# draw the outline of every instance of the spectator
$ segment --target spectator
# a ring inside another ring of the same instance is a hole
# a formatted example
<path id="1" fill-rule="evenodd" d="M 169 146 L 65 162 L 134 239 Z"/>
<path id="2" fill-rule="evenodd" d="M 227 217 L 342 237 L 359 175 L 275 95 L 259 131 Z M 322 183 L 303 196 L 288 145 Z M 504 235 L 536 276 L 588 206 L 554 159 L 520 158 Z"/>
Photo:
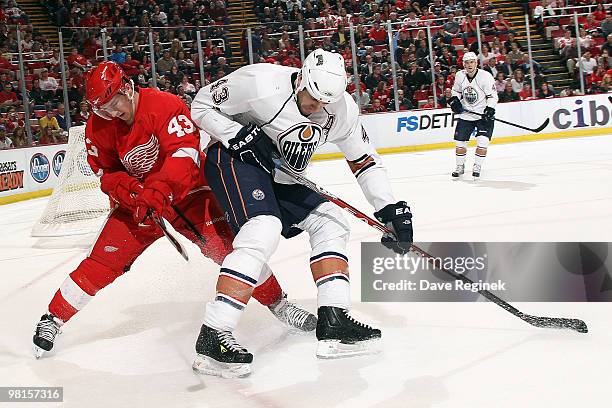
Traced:
<path id="1" fill-rule="evenodd" d="M 582 67 L 583 74 L 587 75 L 591 75 L 596 67 L 597 67 L 597 62 L 594 57 L 592 59 L 590 51 L 586 51 L 582 57 L 581 56 L 580 65 L 581 69 Z"/>
<path id="2" fill-rule="evenodd" d="M 171 71 L 174 66 L 176 66 L 176 61 L 171 55 L 169 50 L 164 50 L 162 58 L 158 60 L 156 65 L 157 71 L 160 75 L 165 75 L 166 73 Z"/>
<path id="3" fill-rule="evenodd" d="M 612 55 L 612 34 L 609 34 L 607 37 L 607 41 L 603 44 L 601 49 L 602 53 L 607 52 L 607 55 L 610 56 Z"/>
<path id="4" fill-rule="evenodd" d="M 434 97 L 432 96 L 428 96 L 427 101 L 421 108 L 424 109 L 432 109 L 435 107 L 434 102 Z"/>
<path id="5" fill-rule="evenodd" d="M 452 97 L 452 89 L 450 88 L 446 88 L 440 98 L 439 96 L 438 104 L 440 108 L 444 108 L 449 107 L 449 101 Z"/>
<path id="6" fill-rule="evenodd" d="M 60 133 L 60 127 L 58 122 L 52 109 L 48 108 L 45 115 L 38 120 L 39 127 L 42 128 L 50 127 L 53 131 L 54 135 Z"/>
<path id="7" fill-rule="evenodd" d="M 551 98 L 555 97 L 555 95 L 553 91 L 547 82 L 543 82 L 541 85 L 539 91 L 538 89 L 537 97 L 541 99 L 546 98 Z"/>
<path id="8" fill-rule="evenodd" d="M 183 76 L 183 74 L 179 72 L 178 71 L 178 66 L 174 64 L 171 68 L 170 72 L 166 73 L 164 76 L 167 81 L 169 81 L 170 85 L 174 88 L 176 88 L 182 80 Z"/>
<path id="9" fill-rule="evenodd" d="M 331 42 L 336 45 L 342 45 L 346 44 L 350 42 L 350 34 L 348 30 L 346 30 L 344 25 L 340 22 L 341 23 L 338 23 L 337 31 L 332 34 L 331 38 Z"/>
<path id="10" fill-rule="evenodd" d="M 495 77 L 495 83 L 496 90 L 498 94 L 504 91 L 506 86 L 506 78 L 504 73 L 498 71 Z"/>
<path id="11" fill-rule="evenodd" d="M 57 111 L 55 115 L 56 122 L 57 122 L 59 126 L 63 131 L 68 131 L 67 127 L 65 111 L 65 107 L 63 103 L 58 103 L 57 107 Z"/>
<path id="12" fill-rule="evenodd" d="M 502 12 L 498 12 L 496 21 L 495 21 L 494 25 L 497 31 L 497 35 L 510 33 L 514 34 L 514 30 L 513 30 L 510 22 L 506 20 L 505 16 Z"/>
<path id="13" fill-rule="evenodd" d="M 196 93 L 196 89 L 195 85 L 189 82 L 189 78 L 187 75 L 183 75 L 181 82 L 179 85 L 183 88 L 184 92 L 188 94 L 193 95 Z"/>
<path id="14" fill-rule="evenodd" d="M 191 96 L 186 93 L 182 85 L 178 85 L 176 89 L 177 89 L 177 94 L 190 109 L 191 106 L 191 102 L 192 104 L 193 99 Z"/>
<path id="15" fill-rule="evenodd" d="M 87 59 L 87 58 L 79 53 L 76 47 L 71 49 L 71 54 L 65 59 L 70 69 L 77 68 L 82 71 L 86 71 L 87 69 L 91 67 L 91 63 Z"/>
<path id="16" fill-rule="evenodd" d="M 387 43 L 387 32 L 381 25 L 379 21 L 374 21 L 373 26 L 368 32 L 368 36 L 370 40 L 370 45 L 376 45 L 383 44 Z"/>
<path id="17" fill-rule="evenodd" d="M 376 113 L 385 112 L 387 111 L 385 107 L 385 106 L 382 105 L 380 99 L 374 99 L 373 103 L 372 104 L 368 110 L 369 113 Z"/>
<path id="18" fill-rule="evenodd" d="M 121 65 L 122 64 L 126 61 L 126 54 L 121 46 L 122 45 L 116 44 L 109 58 L 112 61 L 116 62 L 116 63 Z"/>
<path id="19" fill-rule="evenodd" d="M 518 65 L 519 64 L 523 61 L 524 57 L 524 53 L 520 50 L 517 43 L 513 43 L 511 52 L 507 54 L 506 58 L 506 62 L 508 62 L 513 69 L 516 69 Z"/>
<path id="20" fill-rule="evenodd" d="M 11 139 L 6 135 L 6 128 L 4 125 L 0 125 L 0 150 L 9 149 L 13 147 L 13 143 Z"/>
<path id="21" fill-rule="evenodd" d="M 529 100 L 534 99 L 532 90 L 531 85 L 527 82 L 526 81 L 523 85 L 523 89 L 518 93 L 521 100 Z"/>
<path id="22" fill-rule="evenodd" d="M 32 86 L 29 95 L 30 102 L 34 105 L 34 109 L 43 109 L 48 102 L 53 99 L 53 95 L 48 92 L 43 91 L 40 87 L 40 80 L 35 78 L 32 82 Z"/>
<path id="23" fill-rule="evenodd" d="M 585 29 L 584 28 L 580 28 L 579 32 L 580 34 L 579 38 L 581 46 L 582 46 L 587 49 L 591 48 L 592 44 L 593 46 L 593 41 L 591 36 L 587 34 Z"/>
<path id="24" fill-rule="evenodd" d="M 500 103 L 518 101 L 520 101 L 520 96 L 513 90 L 513 86 L 510 82 L 506 82 L 506 85 L 504 90 L 502 93 L 498 94 L 499 100 Z"/>
<path id="25" fill-rule="evenodd" d="M 13 106 L 17 106 L 21 105 L 21 101 L 17 97 L 16 93 L 13 90 L 12 85 L 8 82 L 6 82 L 3 87 L 2 91 L 0 93 L 0 111 L 6 112 L 9 107 Z"/>
<path id="26" fill-rule="evenodd" d="M 40 145 L 46 145 L 59 143 L 58 142 L 56 135 L 53 130 L 52 127 L 49 126 L 44 128 L 40 128 L 39 135 L 39 141 L 38 141 Z"/>
<path id="27" fill-rule="evenodd" d="M 495 78 L 497 77 L 499 70 L 498 72 L 497 66 L 497 62 L 496 58 L 489 58 L 486 65 L 484 66 L 484 70 L 488 72 Z"/>
<path id="28" fill-rule="evenodd" d="M 572 39 L 569 45 L 565 46 L 562 52 L 562 57 L 566 62 L 567 67 L 570 75 L 572 78 L 575 74 L 575 70 L 577 62 L 578 54 L 578 49 L 576 45 L 576 40 Z M 586 50 L 584 47 L 581 47 L 581 54 L 583 55 Z"/>
<path id="29" fill-rule="evenodd" d="M 25 127 L 22 125 L 15 128 L 12 135 L 13 145 L 14 148 L 19 148 L 28 147 L 29 145 L 27 137 L 25 130 Z"/>
<path id="30" fill-rule="evenodd" d="M 76 124 L 85 124 L 90 115 L 89 107 L 87 103 L 83 101 L 79 104 L 79 108 L 75 115 L 75 119 L 74 119 Z"/>
<path id="31" fill-rule="evenodd" d="M 510 83 L 512 87 L 514 92 L 517 93 L 523 90 L 523 86 L 525 82 L 525 77 L 524 72 L 520 69 L 518 69 L 514 71 L 512 79 L 511 78 Z"/>
<path id="32" fill-rule="evenodd" d="M 564 36 L 556 40 L 556 44 L 555 45 L 559 52 L 560 53 L 561 53 L 563 49 L 567 46 L 571 44 L 572 39 L 570 30 L 565 30 L 564 32 Z"/>
<path id="33" fill-rule="evenodd" d="M 368 93 L 363 91 L 359 88 L 355 88 L 355 89 L 351 94 L 351 95 L 353 99 L 362 109 L 363 111 L 363 108 L 369 105 L 370 101 L 370 96 Z"/>
<path id="34" fill-rule="evenodd" d="M 600 27 L 604 37 L 606 37 L 612 33 L 612 11 L 609 10 L 606 16 L 605 20 L 603 20 Z"/>
<path id="35" fill-rule="evenodd" d="M 39 85 L 42 92 L 46 94 L 46 98 L 49 100 L 53 100 L 55 96 L 60 96 L 59 92 L 58 94 L 59 85 L 57 81 L 54 77 L 50 76 L 46 68 L 40 71 Z"/>
<path id="36" fill-rule="evenodd" d="M 145 51 L 141 49 L 140 43 L 136 41 L 136 42 L 133 43 L 133 48 L 131 54 L 132 59 L 137 61 L 141 63 L 143 62 L 145 54 Z"/>

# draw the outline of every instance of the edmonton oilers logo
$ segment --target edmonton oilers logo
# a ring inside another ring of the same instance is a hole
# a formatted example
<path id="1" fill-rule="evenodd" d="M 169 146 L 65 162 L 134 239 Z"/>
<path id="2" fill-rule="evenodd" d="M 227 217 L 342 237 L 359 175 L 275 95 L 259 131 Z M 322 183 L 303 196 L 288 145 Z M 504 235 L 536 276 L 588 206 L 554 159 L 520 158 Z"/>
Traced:
<path id="1" fill-rule="evenodd" d="M 48 178 L 50 174 L 50 165 L 49 161 L 45 155 L 41 153 L 37 153 L 32 156 L 30 163 L 30 172 L 34 180 L 39 183 L 44 183 Z"/>
<path id="2" fill-rule="evenodd" d="M 321 126 L 315 123 L 310 122 L 308 123 L 301 123 L 296 125 L 279 135 L 279 146 L 282 154 L 286 162 L 294 171 L 301 172 L 305 169 L 318 145 L 323 132 Z"/>
<path id="3" fill-rule="evenodd" d="M 65 156 L 66 152 L 65 150 L 59 150 L 54 156 L 52 162 L 52 169 L 56 176 L 59 176 Z"/>
<path id="4" fill-rule="evenodd" d="M 478 98 L 478 95 L 476 91 L 473 87 L 469 86 L 463 90 L 463 97 L 466 101 L 467 103 L 471 105 L 475 104 Z"/>

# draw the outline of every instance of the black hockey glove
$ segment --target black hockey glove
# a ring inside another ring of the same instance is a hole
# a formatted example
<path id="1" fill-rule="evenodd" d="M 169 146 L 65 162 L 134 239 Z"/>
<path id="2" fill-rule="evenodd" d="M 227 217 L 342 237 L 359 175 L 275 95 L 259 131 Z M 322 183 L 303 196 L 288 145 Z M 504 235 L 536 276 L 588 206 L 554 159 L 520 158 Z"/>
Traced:
<path id="1" fill-rule="evenodd" d="M 463 112 L 463 107 L 461 102 L 457 96 L 453 96 L 449 99 L 448 103 L 451 109 L 455 114 L 459 114 Z"/>
<path id="2" fill-rule="evenodd" d="M 405 201 L 400 201 L 395 204 L 390 204 L 386 206 L 379 211 L 374 213 L 375 218 L 394 232 L 384 234 L 381 240 L 382 244 L 388 248 L 399 254 L 404 254 L 408 252 L 413 241 L 412 215 L 410 209 Z"/>
<path id="3" fill-rule="evenodd" d="M 274 164 L 272 159 L 273 155 L 276 151 L 273 144 L 264 131 L 254 124 L 248 124 L 239 131 L 236 136 L 228 141 L 228 149 L 231 156 L 244 162 L 261 168 L 271 175 L 274 168 Z"/>
<path id="4" fill-rule="evenodd" d="M 486 121 L 491 121 L 494 119 L 495 113 L 495 109 L 491 107 L 487 106 L 484 110 L 483 115 L 483 119 L 488 120 Z"/>

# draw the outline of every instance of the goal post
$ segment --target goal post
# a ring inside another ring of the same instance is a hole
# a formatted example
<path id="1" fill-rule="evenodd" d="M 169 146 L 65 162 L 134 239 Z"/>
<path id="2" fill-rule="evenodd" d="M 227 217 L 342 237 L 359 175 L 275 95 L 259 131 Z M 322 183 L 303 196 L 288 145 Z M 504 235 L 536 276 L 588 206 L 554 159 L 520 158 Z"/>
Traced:
<path id="1" fill-rule="evenodd" d="M 101 191 L 99 179 L 93 172 L 88 164 L 85 143 L 85 126 L 70 127 L 66 155 L 59 176 L 58 182 L 41 217 L 32 229 L 31 236 L 36 237 L 47 237 L 76 235 L 93 233 L 97 232 L 110 210 L 110 204 L 108 196 Z"/>

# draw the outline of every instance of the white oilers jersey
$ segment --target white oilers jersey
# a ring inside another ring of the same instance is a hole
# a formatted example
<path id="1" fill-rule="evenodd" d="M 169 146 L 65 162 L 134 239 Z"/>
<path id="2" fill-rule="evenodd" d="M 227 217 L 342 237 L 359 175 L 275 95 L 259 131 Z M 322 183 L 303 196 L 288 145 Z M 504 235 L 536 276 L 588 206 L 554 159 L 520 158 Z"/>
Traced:
<path id="1" fill-rule="evenodd" d="M 475 76 L 470 80 L 464 70 L 457 72 L 452 90 L 452 94 L 461 100 L 464 110 L 468 110 L 480 113 L 484 112 L 485 107 L 490 107 L 495 108 L 498 101 L 498 96 L 494 82 L 494 77 L 488 72 L 477 68 Z M 465 113 L 455 115 L 461 119 L 473 121 L 481 119 L 481 116 Z"/>
<path id="2" fill-rule="evenodd" d="M 299 111 L 293 83 L 301 70 L 273 64 L 256 64 L 243 67 L 203 88 L 198 92 L 191 106 L 192 118 L 200 128 L 210 134 L 213 140 L 219 141 L 227 147 L 230 139 L 234 137 L 243 126 L 252 123 L 259 125 L 276 146 L 284 163 L 294 171 L 300 173 L 305 170 L 317 147 L 328 142 L 335 143 L 345 156 L 360 184 L 364 188 L 365 173 L 376 173 L 375 168 L 384 171 L 381 161 L 361 125 L 358 106 L 346 91 L 342 99 L 334 103 L 326 105 L 322 111 L 305 117 Z M 378 209 L 387 204 L 394 202 L 389 187 L 388 192 L 370 191 L 376 198 L 364 190 L 370 202 Z M 275 181 L 290 184 L 294 182 L 281 172 L 276 172 Z"/>
<path id="3" fill-rule="evenodd" d="M 374 150 L 362 129 L 359 117 L 358 107 L 347 93 L 337 102 L 328 105 L 320 112 L 305 117 L 299 111 L 292 83 L 300 69 L 270 64 L 256 64 L 244 67 L 200 90 L 192 104 L 192 112 L 195 116 L 196 123 L 211 134 L 213 139 L 220 141 L 227 146 L 227 141 L 235 136 L 241 127 L 249 123 L 255 123 L 269 136 L 277 147 L 283 160 L 293 171 L 303 172 L 310 161 L 317 147 L 327 142 L 334 142 L 344 152 L 348 160 L 355 160 L 364 155 L 374 154 Z M 214 113 L 223 113 L 229 120 L 226 126 L 219 126 L 222 118 L 211 121 Z"/>

